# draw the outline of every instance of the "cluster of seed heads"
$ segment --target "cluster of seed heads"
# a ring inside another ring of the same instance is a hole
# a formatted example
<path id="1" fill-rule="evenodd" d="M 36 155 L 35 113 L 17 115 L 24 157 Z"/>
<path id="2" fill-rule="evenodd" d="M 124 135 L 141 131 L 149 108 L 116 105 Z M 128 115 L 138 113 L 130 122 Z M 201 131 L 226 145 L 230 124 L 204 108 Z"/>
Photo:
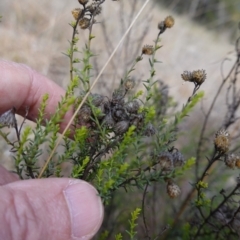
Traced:
<path id="1" fill-rule="evenodd" d="M 199 86 L 206 80 L 206 76 L 207 76 L 205 72 L 205 70 L 197 70 L 195 71 L 184 71 L 183 75 L 182 73 L 181 76 L 184 81 L 194 82 L 193 83 L 198 86 Z"/>
<path id="2" fill-rule="evenodd" d="M 158 162 L 161 169 L 164 174 L 167 174 L 174 170 L 176 167 L 180 167 L 184 165 L 185 164 L 185 160 L 183 155 L 178 151 L 174 151 L 168 152 L 170 151 L 164 151 L 166 152 L 162 152 L 155 157 L 157 161 Z"/>
<path id="3" fill-rule="evenodd" d="M 173 171 L 176 167 L 180 167 L 184 165 L 185 164 L 185 160 L 183 155 L 176 149 L 174 149 L 170 151 L 165 151 L 153 156 L 154 158 L 161 170 L 162 174 L 166 174 L 167 175 Z M 172 179 L 166 179 L 167 184 L 166 189 L 167 187 L 167 192 L 170 198 L 175 198 L 179 196 L 181 192 L 181 191 L 178 185 L 173 182 Z"/>
<path id="4" fill-rule="evenodd" d="M 114 91 L 111 99 L 99 94 L 91 94 L 86 102 L 80 110 L 77 116 L 77 124 L 86 126 L 92 129 L 96 129 L 96 120 L 93 119 L 97 117 L 97 120 L 102 127 L 104 127 L 117 135 L 123 135 L 128 130 L 130 126 L 134 125 L 137 131 L 141 131 L 145 136 L 151 136 L 155 134 L 155 130 L 154 126 L 150 123 L 146 124 L 144 123 L 145 115 L 143 112 L 139 112 L 140 106 L 139 100 L 125 101 L 125 97 L 128 90 L 134 86 L 132 79 L 128 79 L 125 83 L 125 89 L 119 89 Z M 82 100 L 79 98 L 76 104 L 77 104 Z"/>
<path id="5" fill-rule="evenodd" d="M 160 34 L 164 32 L 167 28 L 169 28 L 173 27 L 174 23 L 175 22 L 173 17 L 171 16 L 167 16 L 164 21 L 161 21 L 158 25 L 158 29 L 160 30 Z"/>
<path id="6" fill-rule="evenodd" d="M 106 1 L 104 0 L 92 0 L 90 4 L 89 1 L 90 0 L 78 0 L 78 2 L 84 7 L 82 8 L 74 8 L 76 9 L 72 10 L 72 14 L 75 20 L 79 22 L 78 23 L 81 29 L 88 29 L 91 25 L 95 23 L 95 21 L 94 17 L 100 14 L 102 10 L 101 4 Z"/>

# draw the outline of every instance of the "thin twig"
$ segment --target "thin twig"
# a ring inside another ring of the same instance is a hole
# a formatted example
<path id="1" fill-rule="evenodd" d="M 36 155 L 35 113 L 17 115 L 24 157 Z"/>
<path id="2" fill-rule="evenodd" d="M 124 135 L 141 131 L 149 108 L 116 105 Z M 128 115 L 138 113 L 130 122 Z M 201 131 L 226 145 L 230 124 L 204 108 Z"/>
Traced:
<path id="1" fill-rule="evenodd" d="M 149 231 L 146 220 L 145 211 L 145 202 L 147 191 L 149 184 L 150 183 L 147 183 L 144 190 L 143 194 L 142 203 L 142 213 L 144 226 L 145 228 L 145 232 L 146 236 L 144 236 L 148 239 L 152 239 L 151 238 L 149 235 Z"/>

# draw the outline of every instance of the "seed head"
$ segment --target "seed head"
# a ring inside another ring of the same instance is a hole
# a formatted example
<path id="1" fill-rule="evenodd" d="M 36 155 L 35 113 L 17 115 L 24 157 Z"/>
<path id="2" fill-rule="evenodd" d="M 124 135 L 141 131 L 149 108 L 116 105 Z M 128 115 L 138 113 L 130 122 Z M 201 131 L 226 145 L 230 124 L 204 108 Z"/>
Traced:
<path id="1" fill-rule="evenodd" d="M 167 16 L 169 17 L 166 17 L 164 21 L 162 21 L 158 24 L 158 28 L 160 31 L 160 33 L 163 33 L 167 28 L 171 28 L 174 24 L 174 18 L 171 16 Z"/>
<path id="2" fill-rule="evenodd" d="M 72 14 L 75 20 L 76 20 L 80 17 L 82 10 L 81 8 L 74 8 L 76 9 L 72 10 Z"/>
<path id="3" fill-rule="evenodd" d="M 114 104 L 118 104 L 116 103 L 121 104 L 123 101 L 124 103 L 124 97 L 125 91 L 122 89 L 118 89 L 114 91 L 112 95 L 112 103 Z"/>
<path id="4" fill-rule="evenodd" d="M 128 116 L 125 109 L 122 107 L 114 107 L 112 110 L 112 115 L 115 121 L 116 120 L 118 122 L 123 120 L 127 120 L 128 118 Z"/>
<path id="5" fill-rule="evenodd" d="M 134 100 L 125 104 L 126 110 L 130 113 L 137 113 L 138 110 L 140 106 L 138 101 L 136 100 Z"/>
<path id="6" fill-rule="evenodd" d="M 192 72 L 188 71 L 184 71 L 183 75 L 182 73 L 181 76 L 184 81 L 188 81 L 192 82 L 193 77 L 192 76 Z"/>
<path id="7" fill-rule="evenodd" d="M 12 109 L 5 112 L 1 115 L 0 116 L 0 125 L 4 125 L 10 127 L 14 127 L 18 124 L 17 123 L 15 116 L 15 108 L 12 108 Z"/>
<path id="8" fill-rule="evenodd" d="M 181 192 L 181 191 L 178 185 L 177 185 L 170 180 L 169 180 L 167 184 L 167 192 L 170 198 L 175 198 L 179 196 Z"/>
<path id="9" fill-rule="evenodd" d="M 182 73 L 181 76 L 184 81 L 194 82 L 193 83 L 200 86 L 206 79 L 206 75 L 205 70 L 197 70 L 192 72 L 188 71 L 184 71 L 183 75 Z"/>
<path id="10" fill-rule="evenodd" d="M 127 121 L 121 121 L 117 123 L 116 124 L 114 127 L 115 134 L 116 133 L 121 135 L 123 134 L 128 130 L 129 126 L 129 122 Z"/>
<path id="11" fill-rule="evenodd" d="M 137 126 L 136 127 L 141 129 L 143 125 L 143 122 L 144 116 L 141 112 L 140 114 L 134 115 L 131 119 L 131 125 Z"/>
<path id="12" fill-rule="evenodd" d="M 88 0 L 78 0 L 78 2 L 82 5 L 84 5 L 88 3 Z"/>
<path id="13" fill-rule="evenodd" d="M 166 28 L 170 28 L 174 25 L 174 21 L 175 22 L 173 17 L 171 16 L 167 16 L 164 21 L 164 24 Z"/>
<path id="14" fill-rule="evenodd" d="M 160 153 L 157 157 L 159 162 L 160 168 L 164 171 L 172 171 L 174 169 L 173 162 L 173 157 L 171 153 L 169 152 L 164 152 Z"/>
<path id="15" fill-rule="evenodd" d="M 127 91 L 133 89 L 135 85 L 135 80 L 133 79 L 127 79 L 124 85 L 124 86 Z"/>
<path id="16" fill-rule="evenodd" d="M 144 135 L 149 137 L 155 134 L 156 133 L 156 129 L 154 127 L 151 123 L 148 123 L 144 132 Z"/>
<path id="17" fill-rule="evenodd" d="M 101 5 L 100 7 L 98 3 L 92 3 L 89 7 L 89 12 L 94 16 L 99 15 L 101 13 L 102 9 Z"/>
<path id="18" fill-rule="evenodd" d="M 193 71 L 192 75 L 193 75 L 194 82 L 198 84 L 196 85 L 201 85 L 206 79 L 206 75 L 205 70 L 196 70 L 198 71 Z"/>
<path id="19" fill-rule="evenodd" d="M 103 122 L 103 124 L 109 127 L 113 127 L 115 124 L 115 122 L 113 118 L 111 113 L 109 113 L 104 117 Z"/>
<path id="20" fill-rule="evenodd" d="M 81 29 L 85 29 L 89 28 L 90 24 L 90 19 L 89 19 L 85 17 L 83 18 L 79 21 L 79 25 Z"/>
<path id="21" fill-rule="evenodd" d="M 103 102 L 104 100 L 104 96 L 103 96 L 99 94 L 96 93 L 89 96 L 93 99 L 92 100 L 93 105 L 97 106 L 96 107 L 100 106 Z"/>
<path id="22" fill-rule="evenodd" d="M 229 154 L 225 155 L 225 157 L 224 161 L 226 166 L 232 169 L 235 169 L 237 157 L 236 155 L 232 153 L 233 154 Z"/>
<path id="23" fill-rule="evenodd" d="M 215 148 L 216 150 L 222 153 L 226 153 L 228 151 L 230 144 L 229 134 L 228 132 L 224 130 L 221 130 L 217 132 L 215 136 L 214 142 Z"/>
<path id="24" fill-rule="evenodd" d="M 178 151 L 172 153 L 173 157 L 173 163 L 174 167 L 180 167 L 184 165 L 185 164 L 185 160 L 183 154 Z"/>
<path id="25" fill-rule="evenodd" d="M 80 120 L 83 120 L 81 121 L 86 122 L 90 120 L 91 114 L 92 113 L 90 108 L 87 106 L 83 106 L 80 110 L 78 115 L 79 115 Z"/>
<path id="26" fill-rule="evenodd" d="M 151 45 L 145 45 L 142 49 L 142 54 L 148 55 L 152 55 L 154 51 L 153 46 Z"/>

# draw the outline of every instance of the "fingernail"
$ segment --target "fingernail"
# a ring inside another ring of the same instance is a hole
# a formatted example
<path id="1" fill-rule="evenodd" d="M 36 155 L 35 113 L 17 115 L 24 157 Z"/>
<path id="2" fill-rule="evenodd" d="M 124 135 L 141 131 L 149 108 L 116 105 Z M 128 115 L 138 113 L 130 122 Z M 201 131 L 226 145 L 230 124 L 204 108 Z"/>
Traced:
<path id="1" fill-rule="evenodd" d="M 77 180 L 71 180 L 64 192 L 65 197 L 68 205 L 71 218 L 72 234 L 72 239 L 90 239 L 97 232 L 101 225 L 103 217 L 103 208 L 100 197 L 99 197 L 97 192 L 94 187 L 87 183 L 83 181 Z"/>

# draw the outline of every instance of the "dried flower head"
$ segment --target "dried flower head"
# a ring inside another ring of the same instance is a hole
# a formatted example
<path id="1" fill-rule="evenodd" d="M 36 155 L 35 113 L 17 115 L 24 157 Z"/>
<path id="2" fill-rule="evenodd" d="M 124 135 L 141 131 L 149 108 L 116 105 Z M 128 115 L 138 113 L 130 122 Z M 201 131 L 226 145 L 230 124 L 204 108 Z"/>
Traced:
<path id="1" fill-rule="evenodd" d="M 114 127 L 115 134 L 116 133 L 122 135 L 123 133 L 124 135 L 125 131 L 126 133 L 129 127 L 129 121 L 121 121 L 117 123 L 116 124 Z"/>
<path id="2" fill-rule="evenodd" d="M 118 89 L 114 91 L 112 95 L 112 102 L 113 104 L 117 104 L 118 102 L 118 104 L 124 102 L 124 100 L 125 90 L 121 89 Z"/>
<path id="3" fill-rule="evenodd" d="M 178 185 L 177 185 L 170 180 L 168 180 L 167 187 L 167 192 L 170 198 L 175 198 L 179 196 L 181 192 L 181 191 Z"/>
<path id="4" fill-rule="evenodd" d="M 113 127 L 115 124 L 115 122 L 113 118 L 111 113 L 109 113 L 104 117 L 103 122 L 103 124 L 107 126 L 108 127 Z"/>
<path id="5" fill-rule="evenodd" d="M 228 151 L 230 144 L 229 133 L 227 131 L 223 130 L 220 130 L 216 133 L 214 141 L 215 149 L 220 152 L 222 153 L 226 153 Z"/>
<path id="6" fill-rule="evenodd" d="M 73 12 L 71 12 L 75 20 L 77 20 L 80 16 L 82 12 L 82 9 L 80 8 L 75 8 L 75 9 L 71 11 Z"/>
<path id="7" fill-rule="evenodd" d="M 79 114 L 80 121 L 86 122 L 89 121 L 92 113 L 90 107 L 89 107 L 85 105 L 86 106 L 83 106 L 80 110 L 78 116 Z"/>
<path id="8" fill-rule="evenodd" d="M 225 165 L 232 169 L 235 169 L 235 167 L 240 168 L 240 156 L 236 155 L 233 153 L 231 154 L 229 154 L 225 155 L 225 160 L 224 158 Z"/>
<path id="9" fill-rule="evenodd" d="M 138 101 L 137 100 L 133 100 L 133 101 L 126 103 L 125 106 L 126 110 L 130 113 L 137 113 L 139 109 L 140 105 Z"/>
<path id="10" fill-rule="evenodd" d="M 152 55 L 154 51 L 154 49 L 152 45 L 145 45 L 142 49 L 142 54 L 148 55 Z"/>
<path id="11" fill-rule="evenodd" d="M 185 164 L 185 160 L 183 154 L 178 151 L 172 153 L 173 157 L 173 163 L 174 167 L 180 167 L 184 165 Z"/>
<path id="12" fill-rule="evenodd" d="M 103 96 L 99 94 L 95 93 L 96 94 L 92 94 L 91 93 L 90 98 L 92 98 L 92 104 L 96 106 L 97 107 L 101 105 L 104 101 L 104 96 Z"/>
<path id="13" fill-rule="evenodd" d="M 133 79 L 127 79 L 125 83 L 124 82 L 124 86 L 127 91 L 133 89 L 135 85 L 135 80 Z"/>
<path id="14" fill-rule="evenodd" d="M 132 117 L 131 118 L 131 125 L 137 126 L 136 127 L 141 129 L 143 126 L 143 122 L 144 116 L 141 112 L 140 114 L 135 115 Z"/>
<path id="15" fill-rule="evenodd" d="M 89 28 L 90 24 L 90 19 L 89 19 L 85 17 L 83 18 L 79 21 L 79 25 L 81 29 L 85 29 Z"/>
<path id="16" fill-rule="evenodd" d="M 195 70 L 197 71 L 193 71 L 192 73 L 194 81 L 195 82 L 199 85 L 201 85 L 206 79 L 206 75 L 205 70 Z"/>
<path id="17" fill-rule="evenodd" d="M 144 136 L 148 136 L 148 137 L 152 136 L 156 133 L 156 129 L 154 127 L 151 123 L 148 123 L 144 132 Z"/>
<path id="18" fill-rule="evenodd" d="M 4 125 L 10 127 L 14 127 L 18 124 L 17 123 L 15 116 L 15 108 L 13 108 L 0 115 L 0 125 Z"/>
<path id="19" fill-rule="evenodd" d="M 164 171 L 172 171 L 174 168 L 173 161 L 173 157 L 171 153 L 169 152 L 164 152 L 160 153 L 157 157 L 159 162 L 160 168 Z"/>
<path id="20" fill-rule="evenodd" d="M 181 76 L 184 81 L 194 82 L 193 83 L 200 86 L 206 79 L 206 75 L 205 70 L 197 70 L 192 72 L 188 71 L 184 71 L 183 75 L 182 73 Z"/>
<path id="21" fill-rule="evenodd" d="M 89 7 L 89 9 L 88 9 L 90 13 L 94 16 L 99 15 L 101 12 L 102 11 L 102 7 L 97 3 L 92 3 Z"/>
<path id="22" fill-rule="evenodd" d="M 84 5 L 88 3 L 88 0 L 78 0 L 78 2 L 82 5 Z"/>
<path id="23" fill-rule="evenodd" d="M 114 119 L 118 122 L 123 120 L 127 120 L 129 119 L 128 114 L 127 114 L 125 109 L 121 106 L 116 106 L 114 107 L 113 107 L 112 111 L 112 115 Z"/>
<path id="24" fill-rule="evenodd" d="M 192 76 L 192 72 L 188 71 L 184 71 L 183 75 L 182 73 L 181 76 L 184 81 L 187 81 L 192 82 L 193 77 Z"/>
<path id="25" fill-rule="evenodd" d="M 174 22 L 175 22 L 173 17 L 171 16 L 167 16 L 169 17 L 166 17 L 164 21 L 162 21 L 158 24 L 158 28 L 160 31 L 160 33 L 163 33 L 167 28 L 171 28 L 174 24 Z"/>
<path id="26" fill-rule="evenodd" d="M 164 24 L 166 28 L 170 28 L 174 25 L 174 21 L 175 22 L 173 17 L 171 16 L 167 16 L 164 21 Z"/>
<path id="27" fill-rule="evenodd" d="M 234 169 L 236 164 L 237 157 L 236 155 L 232 153 L 233 154 L 229 154 L 225 155 L 225 160 L 224 158 L 225 165 L 232 169 Z"/>

